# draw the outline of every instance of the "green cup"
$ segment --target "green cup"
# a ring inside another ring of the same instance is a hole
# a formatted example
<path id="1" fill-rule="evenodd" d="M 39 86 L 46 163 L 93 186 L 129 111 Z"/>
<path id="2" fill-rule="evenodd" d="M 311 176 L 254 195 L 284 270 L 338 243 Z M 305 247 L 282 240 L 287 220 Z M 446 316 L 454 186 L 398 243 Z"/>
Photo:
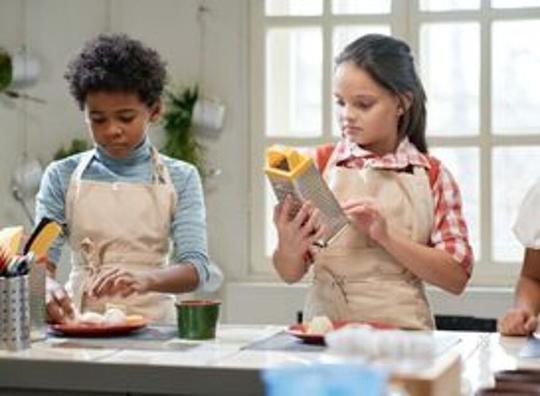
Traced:
<path id="1" fill-rule="evenodd" d="M 215 338 L 216 330 L 216 326 L 219 314 L 220 301 L 202 300 L 187 300 L 176 304 L 178 331 L 179 338 L 197 340 L 211 339 Z"/>

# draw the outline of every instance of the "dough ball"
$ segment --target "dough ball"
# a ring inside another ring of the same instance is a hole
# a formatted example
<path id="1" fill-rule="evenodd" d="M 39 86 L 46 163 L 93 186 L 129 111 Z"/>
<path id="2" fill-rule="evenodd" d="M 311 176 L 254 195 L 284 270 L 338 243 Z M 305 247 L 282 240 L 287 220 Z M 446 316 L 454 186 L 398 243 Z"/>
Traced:
<path id="1" fill-rule="evenodd" d="M 117 308 L 108 308 L 105 313 L 104 316 L 104 320 L 107 324 L 114 325 L 118 325 L 125 324 L 126 322 L 126 317 L 125 313 L 121 310 Z"/>
<path id="2" fill-rule="evenodd" d="M 333 330 L 333 326 L 331 322 L 328 317 L 324 316 L 315 316 L 307 325 L 306 333 L 311 334 L 325 334 Z"/>
<path id="3" fill-rule="evenodd" d="M 82 313 L 79 318 L 80 322 L 90 324 L 103 324 L 105 320 L 103 315 L 100 314 L 95 312 L 89 311 Z"/>

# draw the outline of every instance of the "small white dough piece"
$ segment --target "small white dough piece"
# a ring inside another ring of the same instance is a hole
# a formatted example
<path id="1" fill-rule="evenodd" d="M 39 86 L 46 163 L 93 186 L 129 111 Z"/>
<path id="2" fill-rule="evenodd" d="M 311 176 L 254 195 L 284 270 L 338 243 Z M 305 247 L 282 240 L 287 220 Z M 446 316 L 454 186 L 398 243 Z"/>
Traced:
<path id="1" fill-rule="evenodd" d="M 308 324 L 306 333 L 311 334 L 321 334 L 323 335 L 333 330 L 333 326 L 331 322 L 328 317 L 324 316 L 315 316 Z"/>
<path id="2" fill-rule="evenodd" d="M 121 309 L 117 308 L 108 308 L 105 313 L 104 315 L 104 319 L 105 323 L 112 325 L 118 325 L 125 324 L 127 319 L 125 314 Z"/>
<path id="3" fill-rule="evenodd" d="M 101 324 L 105 321 L 104 316 L 98 313 L 90 311 L 86 311 L 88 312 L 84 312 L 79 318 L 79 321 L 83 323 L 94 324 Z"/>

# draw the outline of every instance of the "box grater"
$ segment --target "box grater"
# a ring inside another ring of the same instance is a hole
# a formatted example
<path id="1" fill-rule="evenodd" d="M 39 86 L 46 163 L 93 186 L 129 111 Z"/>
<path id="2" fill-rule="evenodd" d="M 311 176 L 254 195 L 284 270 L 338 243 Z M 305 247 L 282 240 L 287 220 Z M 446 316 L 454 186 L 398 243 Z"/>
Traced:
<path id="1" fill-rule="evenodd" d="M 29 278 L 29 291 L 30 301 L 29 299 L 31 340 L 34 341 L 46 338 L 47 329 L 46 320 L 46 305 L 45 301 L 46 291 L 46 267 L 45 263 L 33 262 L 30 267 Z"/>

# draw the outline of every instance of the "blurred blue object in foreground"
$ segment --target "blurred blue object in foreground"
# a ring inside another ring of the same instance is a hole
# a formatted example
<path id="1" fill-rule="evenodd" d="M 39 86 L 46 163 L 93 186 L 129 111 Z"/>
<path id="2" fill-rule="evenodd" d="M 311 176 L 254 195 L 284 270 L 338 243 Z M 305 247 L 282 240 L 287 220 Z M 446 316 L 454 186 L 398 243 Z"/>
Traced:
<path id="1" fill-rule="evenodd" d="M 262 372 L 262 377 L 265 384 L 266 396 L 307 396 L 379 396 L 386 395 L 387 389 L 388 374 L 383 370 L 357 364 L 317 364 L 308 366 L 285 366 L 266 369 Z"/>

